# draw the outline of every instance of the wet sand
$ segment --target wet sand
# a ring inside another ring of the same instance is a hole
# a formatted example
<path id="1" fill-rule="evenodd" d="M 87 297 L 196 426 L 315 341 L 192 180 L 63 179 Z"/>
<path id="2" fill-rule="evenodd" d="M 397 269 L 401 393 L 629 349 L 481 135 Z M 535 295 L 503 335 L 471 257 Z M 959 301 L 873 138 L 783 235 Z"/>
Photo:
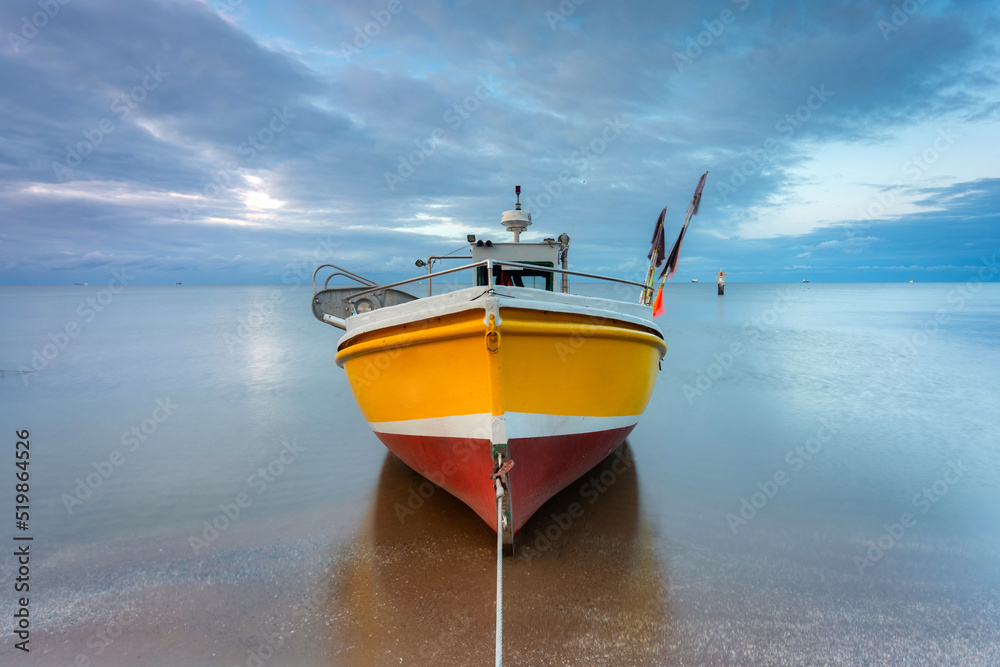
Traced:
<path id="1" fill-rule="evenodd" d="M 325 664 L 321 644 L 326 641 L 327 624 L 310 601 L 310 592 L 324 587 L 331 547 L 339 538 L 330 528 L 329 513 L 316 513 L 293 522 L 281 518 L 237 524 L 219 542 L 195 557 L 184 534 L 127 541 L 57 552 L 40 562 L 34 581 L 41 593 L 32 600 L 34 617 L 30 655 L 4 650 L 2 664 L 14 659 L 26 665 L 156 665 Z M 253 657 L 270 656 L 258 663 Z"/>
<path id="2" fill-rule="evenodd" d="M 505 662 L 510 665 L 863 665 L 1000 665 L 1000 598 L 978 572 L 990 572 L 995 552 L 953 544 L 927 544 L 901 550 L 865 577 L 856 576 L 842 555 L 852 538 L 837 531 L 759 521 L 759 530 L 736 542 L 717 531 L 718 518 L 643 492 L 641 466 L 631 465 L 592 502 L 582 485 L 613 468 L 610 458 L 545 505 L 519 535 L 518 552 L 505 561 Z M 292 519 L 281 517 L 239 524 L 197 558 L 182 538 L 142 539 L 48 554 L 40 562 L 32 650 L 26 657 L 3 647 L 2 664 L 59 666 L 72 664 L 111 665 L 489 665 L 494 653 L 495 536 L 461 503 L 439 489 L 429 493 L 421 478 L 388 453 L 368 506 L 325 508 Z M 566 523 L 572 503 L 583 506 L 582 515 Z"/>
<path id="3" fill-rule="evenodd" d="M 393 457 L 386 457 L 380 479 L 380 491 L 355 548 L 331 580 L 330 613 L 337 612 L 338 639 L 330 654 L 343 657 L 345 664 L 424 664 L 447 665 L 489 664 L 494 657 L 495 607 L 495 543 L 478 518 L 441 490 L 419 505 L 412 491 L 419 495 L 423 479 Z M 509 664 L 661 664 L 670 638 L 666 588 L 647 522 L 640 516 L 637 479 L 628 449 L 624 451 L 630 467 L 591 505 L 574 483 L 546 504 L 520 532 L 517 552 L 504 563 L 504 656 Z M 589 478 L 611 470 L 613 455 L 583 478 Z M 572 502 L 582 506 L 582 512 L 568 512 Z M 413 515 L 404 510 L 418 506 Z"/>

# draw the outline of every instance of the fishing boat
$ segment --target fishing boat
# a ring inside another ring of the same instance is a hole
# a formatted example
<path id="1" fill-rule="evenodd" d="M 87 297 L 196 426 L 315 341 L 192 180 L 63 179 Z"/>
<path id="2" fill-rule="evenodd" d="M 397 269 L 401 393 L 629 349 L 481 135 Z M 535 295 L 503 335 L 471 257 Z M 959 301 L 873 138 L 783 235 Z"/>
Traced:
<path id="1" fill-rule="evenodd" d="M 313 314 L 317 319 L 345 331 L 337 345 L 336 364 L 343 368 L 362 415 L 387 448 L 418 473 L 463 501 L 512 547 L 514 536 L 543 503 L 605 458 L 625 440 L 646 409 L 666 347 L 663 333 L 653 321 L 651 280 L 646 283 L 567 270 L 569 235 L 524 243 L 519 238 L 531 223 L 531 214 L 521 209 L 519 185 L 515 209 L 502 212 L 501 223 L 514 236 L 508 243 L 467 237 L 470 249 L 463 266 L 431 271 L 439 256 L 417 261 L 428 273 L 384 286 L 333 264 L 323 264 L 313 273 Z M 620 298 L 602 298 L 571 293 L 569 289 L 569 276 L 584 277 L 618 285 Z M 464 272 L 469 278 L 469 286 L 434 295 L 432 280 Z M 427 281 L 427 295 L 419 297 L 400 288 Z M 351 285 L 329 285 L 333 278 L 349 279 Z M 317 275 L 327 275 L 319 286 Z"/>

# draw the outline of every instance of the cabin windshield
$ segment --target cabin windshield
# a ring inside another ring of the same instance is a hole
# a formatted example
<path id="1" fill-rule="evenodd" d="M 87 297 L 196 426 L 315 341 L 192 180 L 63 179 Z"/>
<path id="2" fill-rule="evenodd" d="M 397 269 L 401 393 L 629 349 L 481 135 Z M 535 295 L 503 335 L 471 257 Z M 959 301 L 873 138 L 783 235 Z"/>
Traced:
<path id="1" fill-rule="evenodd" d="M 528 269 L 517 267 L 505 267 L 499 263 L 493 266 L 494 284 L 499 285 L 531 288 L 549 291 L 554 291 L 554 273 L 549 271 Z M 488 285 L 486 267 L 479 267 L 476 272 L 476 286 L 482 286 Z M 523 262 L 527 264 L 549 267 L 553 267 L 552 262 Z"/>

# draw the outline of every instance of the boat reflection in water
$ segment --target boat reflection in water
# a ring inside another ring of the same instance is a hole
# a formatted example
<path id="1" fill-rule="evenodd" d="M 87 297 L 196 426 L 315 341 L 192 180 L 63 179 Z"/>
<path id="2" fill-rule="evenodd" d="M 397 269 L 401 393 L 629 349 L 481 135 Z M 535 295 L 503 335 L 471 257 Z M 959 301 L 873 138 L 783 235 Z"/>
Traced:
<path id="1" fill-rule="evenodd" d="M 514 557 L 504 560 L 504 655 L 511 664 L 639 664 L 659 664 L 670 641 L 670 617 L 663 564 L 656 554 L 652 532 L 640 509 L 638 479 L 627 441 L 597 466 L 543 505 L 519 533 Z M 489 664 L 494 656 L 495 543 L 478 516 L 457 499 L 429 483 L 394 456 L 387 453 L 366 522 L 350 552 L 337 560 L 340 564 L 329 582 L 328 617 L 336 619 L 335 644 L 327 652 L 334 664 L 421 664 L 448 665 Z"/>

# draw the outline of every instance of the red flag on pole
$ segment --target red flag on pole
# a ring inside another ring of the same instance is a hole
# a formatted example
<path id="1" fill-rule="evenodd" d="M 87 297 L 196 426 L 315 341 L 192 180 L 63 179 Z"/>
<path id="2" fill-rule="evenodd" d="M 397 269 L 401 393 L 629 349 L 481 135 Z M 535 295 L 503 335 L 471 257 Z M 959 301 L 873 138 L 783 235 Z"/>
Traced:
<path id="1" fill-rule="evenodd" d="M 665 310 L 663 302 L 662 288 L 661 286 L 658 290 L 653 306 L 653 319 L 663 314 Z"/>

